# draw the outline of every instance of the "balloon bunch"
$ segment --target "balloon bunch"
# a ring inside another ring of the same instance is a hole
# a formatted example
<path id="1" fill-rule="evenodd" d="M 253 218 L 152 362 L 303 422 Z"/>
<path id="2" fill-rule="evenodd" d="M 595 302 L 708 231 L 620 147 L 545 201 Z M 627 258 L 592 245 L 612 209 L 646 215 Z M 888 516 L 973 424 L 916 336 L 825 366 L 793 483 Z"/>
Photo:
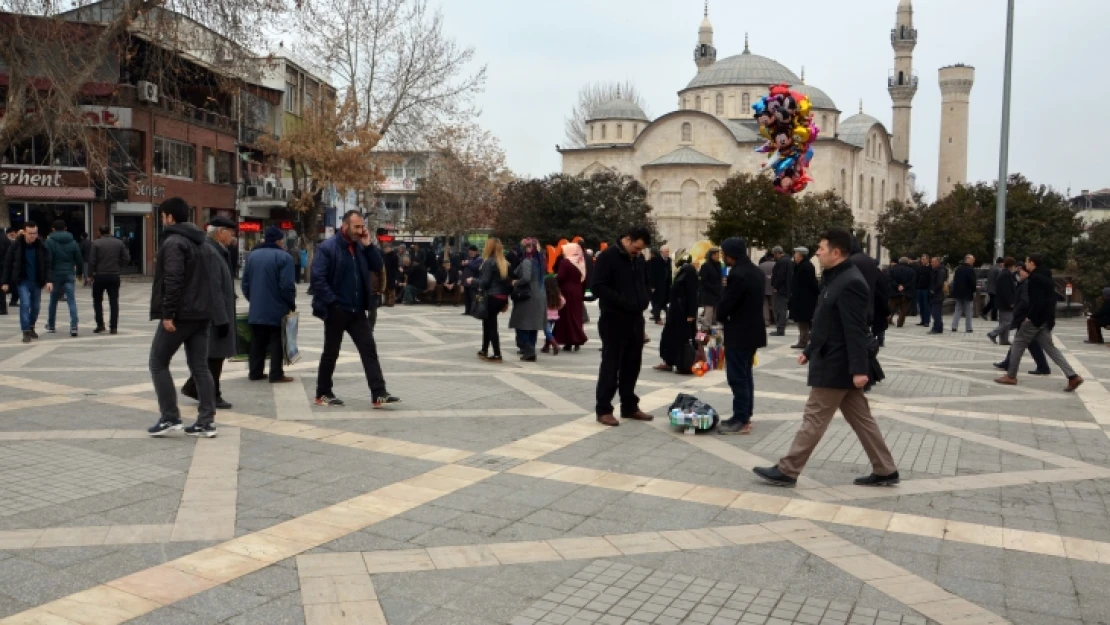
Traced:
<path id="1" fill-rule="evenodd" d="M 768 154 L 770 160 L 763 165 L 772 169 L 774 173 L 774 184 L 776 191 L 793 194 L 802 191 L 812 179 L 807 174 L 808 166 L 813 154 L 812 144 L 817 138 L 819 131 L 810 112 L 811 102 L 806 95 L 789 89 L 786 84 L 771 86 L 769 95 L 752 105 L 755 117 L 759 124 L 759 133 L 768 141 L 755 151 Z"/>

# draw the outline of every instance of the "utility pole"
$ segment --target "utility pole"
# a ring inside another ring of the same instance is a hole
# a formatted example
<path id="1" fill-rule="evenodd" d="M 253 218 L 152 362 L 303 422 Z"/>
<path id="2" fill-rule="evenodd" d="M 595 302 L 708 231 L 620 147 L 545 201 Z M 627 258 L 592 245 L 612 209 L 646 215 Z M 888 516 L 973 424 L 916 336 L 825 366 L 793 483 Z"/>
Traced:
<path id="1" fill-rule="evenodd" d="M 1008 0 L 1004 74 L 1003 97 L 998 180 L 996 216 L 995 257 L 1000 258 L 1004 256 L 1008 169 L 1008 157 L 1010 122 L 1011 82 L 1013 46 L 1014 10 L 1015 0 Z"/>

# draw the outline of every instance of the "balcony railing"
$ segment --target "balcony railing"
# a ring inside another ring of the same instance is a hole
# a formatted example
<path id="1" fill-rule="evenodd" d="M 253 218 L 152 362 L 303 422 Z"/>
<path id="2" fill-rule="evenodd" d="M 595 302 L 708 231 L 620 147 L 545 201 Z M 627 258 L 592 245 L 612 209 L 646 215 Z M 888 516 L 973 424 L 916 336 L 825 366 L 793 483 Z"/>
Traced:
<path id="1" fill-rule="evenodd" d="M 904 74 L 900 77 L 897 71 L 891 70 L 888 76 L 888 87 L 910 87 L 914 88 L 918 87 L 919 80 L 916 71 L 912 72 L 909 76 Z"/>
<path id="2" fill-rule="evenodd" d="M 158 111 L 163 114 L 183 121 L 200 125 L 217 131 L 221 131 L 229 134 L 236 134 L 238 129 L 237 121 L 227 116 L 205 109 L 197 107 L 189 103 L 159 94 L 156 102 L 147 102 L 139 100 L 136 87 L 129 85 L 120 85 L 118 98 L 121 104 L 134 107 L 147 106 Z"/>
<path id="3" fill-rule="evenodd" d="M 916 42 L 917 38 L 917 29 L 900 27 L 891 29 L 891 43 L 899 41 Z"/>

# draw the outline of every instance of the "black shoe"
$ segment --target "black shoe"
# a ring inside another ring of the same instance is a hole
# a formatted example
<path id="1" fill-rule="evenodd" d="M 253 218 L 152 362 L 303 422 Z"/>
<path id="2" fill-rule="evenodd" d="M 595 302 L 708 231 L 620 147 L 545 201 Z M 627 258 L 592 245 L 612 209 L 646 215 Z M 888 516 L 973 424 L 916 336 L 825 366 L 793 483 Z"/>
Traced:
<path id="1" fill-rule="evenodd" d="M 740 419 L 731 418 L 720 423 L 717 428 L 718 433 L 722 435 L 733 435 L 731 434 L 748 435 L 751 433 L 751 423 L 741 423 Z"/>
<path id="2" fill-rule="evenodd" d="M 255 375 L 249 375 L 248 378 L 249 381 L 257 381 L 266 380 L 267 378 L 268 377 L 264 374 L 260 374 L 262 375 L 253 376 Z"/>
<path id="3" fill-rule="evenodd" d="M 1045 371 L 1037 370 L 1028 371 L 1028 375 L 1047 376 L 1051 375 L 1051 370 L 1043 370 Z"/>
<path id="4" fill-rule="evenodd" d="M 774 485 L 786 487 L 792 487 L 796 485 L 797 479 L 787 476 L 780 471 L 777 466 L 769 467 L 757 467 L 753 468 L 753 473 L 768 482 Z"/>
<path id="5" fill-rule="evenodd" d="M 973 331 L 974 330 L 969 329 L 965 330 L 965 333 L 973 333 Z"/>
<path id="6" fill-rule="evenodd" d="M 998 341 L 997 336 L 988 333 L 987 336 L 990 341 L 995 344 L 998 344 Z"/>
<path id="7" fill-rule="evenodd" d="M 23 332 L 22 343 L 29 343 L 32 341 L 32 337 L 30 332 Z"/>
<path id="8" fill-rule="evenodd" d="M 782 337 L 780 336 L 785 336 L 785 331 L 777 331 L 773 333 L 772 332 L 772 336 L 777 336 Z"/>
<path id="9" fill-rule="evenodd" d="M 381 408 L 386 405 L 396 404 L 401 402 L 400 398 L 390 395 L 387 391 L 373 397 L 373 407 L 376 409 Z"/>
<path id="10" fill-rule="evenodd" d="M 94 329 L 94 334 L 99 334 L 104 333 L 108 330 L 103 326 L 99 326 Z"/>
<path id="11" fill-rule="evenodd" d="M 229 410 L 233 408 L 233 405 L 222 398 L 217 398 L 214 403 L 215 408 L 221 410 Z"/>
<path id="12" fill-rule="evenodd" d="M 536 362 L 538 357 L 534 354 L 525 355 L 521 356 L 520 360 L 524 362 Z"/>
<path id="13" fill-rule="evenodd" d="M 213 423 L 201 424 L 199 422 L 184 428 L 184 432 L 188 435 L 194 437 L 213 438 L 217 437 L 217 431 L 215 426 Z"/>
<path id="14" fill-rule="evenodd" d="M 330 393 L 328 393 L 315 397 L 315 405 L 328 406 L 341 406 L 345 405 L 343 401 L 336 397 Z"/>
<path id="15" fill-rule="evenodd" d="M 51 326 L 47 326 L 43 328 L 46 333 L 56 333 L 55 327 Z"/>
<path id="16" fill-rule="evenodd" d="M 147 430 L 150 435 L 156 437 L 164 436 L 170 432 L 183 429 L 182 422 L 178 420 L 176 421 L 160 421 Z"/>
<path id="17" fill-rule="evenodd" d="M 873 473 L 868 476 L 857 478 L 852 482 L 856 485 L 867 486 L 885 486 L 898 484 L 900 482 L 899 473 L 896 471 L 886 476 L 881 476 Z"/>
<path id="18" fill-rule="evenodd" d="M 78 337 L 78 330 L 75 328 L 74 328 L 70 330 L 70 336 L 73 337 Z"/>
<path id="19" fill-rule="evenodd" d="M 931 331 L 927 332 L 929 334 L 943 334 L 943 330 L 929 330 Z"/>
<path id="20" fill-rule="evenodd" d="M 109 332 L 111 335 L 115 335 L 118 333 L 116 328 L 111 328 Z"/>
<path id="21" fill-rule="evenodd" d="M 958 331 L 957 328 L 952 328 L 951 331 L 953 333 L 957 332 Z"/>
<path id="22" fill-rule="evenodd" d="M 32 339 L 38 339 L 39 336 L 33 327 L 29 332 Z"/>
<path id="23" fill-rule="evenodd" d="M 997 369 L 1003 370 L 1007 370 L 1008 368 L 1007 364 L 1003 362 L 999 361 L 1001 362 L 992 363 L 992 366 Z"/>

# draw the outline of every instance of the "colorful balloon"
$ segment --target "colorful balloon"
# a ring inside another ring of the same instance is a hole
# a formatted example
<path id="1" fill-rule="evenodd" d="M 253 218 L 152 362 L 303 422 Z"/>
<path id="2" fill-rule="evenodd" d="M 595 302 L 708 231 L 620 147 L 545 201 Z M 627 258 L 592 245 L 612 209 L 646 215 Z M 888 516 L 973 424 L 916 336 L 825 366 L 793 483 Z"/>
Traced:
<path id="1" fill-rule="evenodd" d="M 807 173 L 809 164 L 813 157 L 812 145 L 821 130 L 813 123 L 812 103 L 806 95 L 789 89 L 787 84 L 770 85 L 769 94 L 752 105 L 753 114 L 759 125 L 759 134 L 768 141 L 754 151 L 767 154 L 769 161 L 763 165 L 774 172 L 773 183 L 776 191 L 793 194 L 802 191 L 812 180 Z"/>

